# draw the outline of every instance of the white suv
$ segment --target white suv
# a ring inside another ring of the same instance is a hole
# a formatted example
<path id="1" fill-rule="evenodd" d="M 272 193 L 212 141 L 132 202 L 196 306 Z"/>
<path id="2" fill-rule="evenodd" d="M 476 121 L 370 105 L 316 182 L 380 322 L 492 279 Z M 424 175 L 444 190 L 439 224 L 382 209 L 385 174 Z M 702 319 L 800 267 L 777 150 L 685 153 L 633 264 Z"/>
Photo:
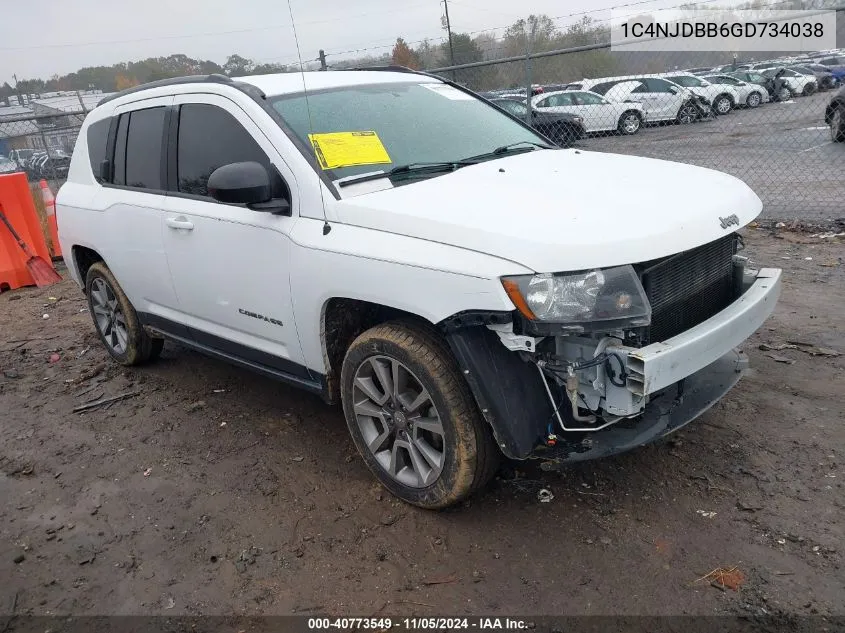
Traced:
<path id="1" fill-rule="evenodd" d="M 112 358 L 129 366 L 156 358 L 166 339 L 320 394 L 330 403 L 340 402 L 355 443 L 369 468 L 394 495 L 425 508 L 443 508 L 467 496 L 493 476 L 500 453 L 515 459 L 540 457 L 553 465 L 602 457 L 654 441 L 696 418 L 732 388 L 745 370 L 745 357 L 735 350 L 772 312 L 781 286 L 779 269 L 746 270 L 735 231 L 758 216 L 762 202 L 743 182 L 720 172 L 658 160 L 557 148 L 525 124 L 461 88 L 420 72 L 385 70 L 266 75 L 235 80 L 218 76 L 164 80 L 107 97 L 85 120 L 58 203 L 60 240 L 72 277 L 84 288 L 96 330 Z M 688 196 L 690 190 L 708 190 L 707 197 Z"/>

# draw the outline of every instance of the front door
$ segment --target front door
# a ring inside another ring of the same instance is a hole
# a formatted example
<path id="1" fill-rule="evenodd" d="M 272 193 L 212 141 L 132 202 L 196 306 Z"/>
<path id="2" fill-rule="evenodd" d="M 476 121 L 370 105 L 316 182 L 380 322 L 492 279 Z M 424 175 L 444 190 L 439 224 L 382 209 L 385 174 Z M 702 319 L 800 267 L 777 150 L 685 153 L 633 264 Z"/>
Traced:
<path id="1" fill-rule="evenodd" d="M 298 197 L 293 176 L 270 141 L 236 103 L 224 97 L 203 95 L 201 104 L 193 94 L 175 97 L 173 115 L 178 118 L 178 132 L 171 126 L 176 136 L 175 173 L 171 170 L 170 185 L 173 192 L 168 196 L 163 228 L 164 242 L 180 308 L 180 320 L 185 323 L 197 344 L 268 369 L 308 380 L 294 320 L 289 284 L 291 244 L 290 232 L 297 218 Z M 245 206 L 218 203 L 208 196 L 207 183 L 212 172 L 224 164 L 251 161 L 262 163 L 275 178 L 275 194 L 291 199 L 292 217 L 251 210 Z"/>

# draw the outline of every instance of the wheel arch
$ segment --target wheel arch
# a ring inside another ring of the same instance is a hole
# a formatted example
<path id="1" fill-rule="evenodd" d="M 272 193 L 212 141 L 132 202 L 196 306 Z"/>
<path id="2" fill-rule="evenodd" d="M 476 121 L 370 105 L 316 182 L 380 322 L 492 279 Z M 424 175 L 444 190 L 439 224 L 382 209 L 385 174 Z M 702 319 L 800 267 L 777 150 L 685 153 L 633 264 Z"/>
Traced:
<path id="1" fill-rule="evenodd" d="M 78 281 L 85 293 L 85 290 L 87 273 L 93 264 L 99 262 L 106 262 L 100 253 L 91 248 L 79 245 L 74 245 L 71 250 L 71 262 L 75 270 L 78 277 Z"/>
<path id="2" fill-rule="evenodd" d="M 321 307 L 320 318 L 320 340 L 325 370 L 325 398 L 331 405 L 340 401 L 340 371 L 346 352 L 353 341 L 366 330 L 389 321 L 404 321 L 436 331 L 433 323 L 423 316 L 392 306 L 349 297 L 335 296 L 326 300 Z"/>

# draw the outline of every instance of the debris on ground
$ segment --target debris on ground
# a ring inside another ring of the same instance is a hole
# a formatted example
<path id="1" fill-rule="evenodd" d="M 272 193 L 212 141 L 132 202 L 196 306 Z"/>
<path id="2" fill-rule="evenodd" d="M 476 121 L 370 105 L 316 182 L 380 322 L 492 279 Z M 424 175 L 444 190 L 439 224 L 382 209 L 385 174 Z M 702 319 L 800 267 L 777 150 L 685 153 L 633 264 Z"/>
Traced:
<path id="1" fill-rule="evenodd" d="M 814 344 L 797 341 L 788 341 L 785 343 L 766 343 L 760 344 L 758 348 L 762 351 L 780 351 L 788 349 L 797 350 L 813 356 L 838 357 L 842 354 L 835 350 L 828 348 L 815 346 Z"/>
<path id="2" fill-rule="evenodd" d="M 143 473 L 144 478 L 145 477 L 149 477 L 150 476 L 152 472 L 152 468 L 147 468 Z"/>
<path id="3" fill-rule="evenodd" d="M 718 514 L 714 511 L 696 510 L 696 513 L 700 515 L 705 518 L 713 518 Z"/>
<path id="4" fill-rule="evenodd" d="M 717 568 L 698 579 L 695 582 L 709 581 L 711 585 L 722 590 L 730 589 L 734 591 L 738 591 L 739 587 L 744 583 L 746 579 L 744 575 L 736 566 L 728 569 L 722 568 Z"/>
<path id="5" fill-rule="evenodd" d="M 187 406 L 186 409 L 189 412 L 194 412 L 200 410 L 206 406 L 206 402 L 203 400 L 199 400 Z"/>
<path id="6" fill-rule="evenodd" d="M 770 358 L 776 362 L 780 363 L 789 364 L 794 364 L 795 360 L 789 358 L 784 356 L 778 355 L 773 353 L 769 353 L 764 355 Z"/>
<path id="7" fill-rule="evenodd" d="M 14 564 L 18 564 L 22 563 L 25 559 L 25 555 L 23 554 L 19 554 L 13 558 L 13 562 Z"/>
<path id="8" fill-rule="evenodd" d="M 49 363 L 55 363 L 61 361 L 61 357 L 58 353 L 54 353 L 50 355 L 49 359 Z"/>
<path id="9" fill-rule="evenodd" d="M 453 574 L 444 578 L 434 579 L 430 579 L 422 580 L 421 583 L 423 585 L 429 586 L 445 584 L 450 584 L 458 581 L 458 577 Z"/>
<path id="10" fill-rule="evenodd" d="M 76 407 L 72 411 L 75 413 L 79 413 L 103 406 L 110 405 L 116 402 L 120 401 L 140 395 L 140 392 L 128 392 L 111 397 L 98 399 Z"/>
<path id="11" fill-rule="evenodd" d="M 550 503 L 555 497 L 553 492 L 547 488 L 542 488 L 537 494 L 537 500 L 541 503 Z"/>

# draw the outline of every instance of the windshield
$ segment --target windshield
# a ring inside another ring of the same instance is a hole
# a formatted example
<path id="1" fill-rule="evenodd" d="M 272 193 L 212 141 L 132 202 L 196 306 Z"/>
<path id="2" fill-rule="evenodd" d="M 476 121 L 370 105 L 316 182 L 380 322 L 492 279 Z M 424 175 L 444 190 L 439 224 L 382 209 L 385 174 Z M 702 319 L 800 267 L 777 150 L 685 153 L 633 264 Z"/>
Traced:
<path id="1" fill-rule="evenodd" d="M 803 67 L 798 67 L 794 66 L 790 69 L 798 73 L 805 75 L 814 75 L 814 74 L 810 69 Z"/>
<path id="2" fill-rule="evenodd" d="M 684 87 L 701 87 L 705 85 L 701 80 L 695 77 L 689 76 L 678 76 L 674 77 L 668 77 L 669 80 L 675 83 Z"/>
<path id="3" fill-rule="evenodd" d="M 332 181 L 375 171 L 385 171 L 409 164 L 450 162 L 490 152 L 496 148 L 521 142 L 547 144 L 544 139 L 486 102 L 446 84 L 409 82 L 352 86 L 309 92 L 310 119 L 304 94 L 286 95 L 270 99 L 272 105 L 306 147 L 312 147 L 308 135 L 320 148 L 319 162 Z M 333 142 L 346 144 L 342 148 L 337 144 L 332 151 L 334 159 L 325 150 Z"/>

